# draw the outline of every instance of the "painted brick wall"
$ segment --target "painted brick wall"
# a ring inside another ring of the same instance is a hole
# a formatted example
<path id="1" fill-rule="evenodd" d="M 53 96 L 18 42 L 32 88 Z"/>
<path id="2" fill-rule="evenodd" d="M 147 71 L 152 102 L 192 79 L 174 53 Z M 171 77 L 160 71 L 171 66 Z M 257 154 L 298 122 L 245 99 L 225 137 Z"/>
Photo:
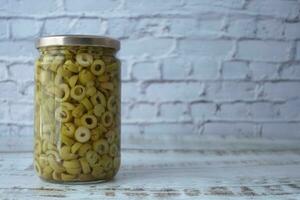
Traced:
<path id="1" fill-rule="evenodd" d="M 33 61 L 37 53 L 33 45 L 34 37 L 50 34 L 90 34 L 109 35 L 122 40 L 122 49 L 119 54 L 123 64 L 122 78 L 123 82 L 122 110 L 123 128 L 123 136 L 132 139 L 140 137 L 157 138 L 188 136 L 210 137 L 271 138 L 300 139 L 300 1 L 294 0 L 136 0 L 56 0 L 52 1 L 28 0 L 0 0 L 0 132 L 2 136 L 32 137 L 33 119 Z"/>

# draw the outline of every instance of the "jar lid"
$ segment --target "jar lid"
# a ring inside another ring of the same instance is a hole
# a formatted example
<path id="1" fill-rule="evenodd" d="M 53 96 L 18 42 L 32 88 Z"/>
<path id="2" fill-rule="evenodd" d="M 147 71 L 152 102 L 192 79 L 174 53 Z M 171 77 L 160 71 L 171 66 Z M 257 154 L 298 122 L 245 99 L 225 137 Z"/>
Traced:
<path id="1" fill-rule="evenodd" d="M 112 38 L 102 36 L 88 35 L 54 35 L 52 36 L 47 36 L 39 38 L 36 41 L 36 48 L 52 46 L 97 46 L 111 48 L 118 50 L 120 49 L 120 41 L 117 40 Z"/>

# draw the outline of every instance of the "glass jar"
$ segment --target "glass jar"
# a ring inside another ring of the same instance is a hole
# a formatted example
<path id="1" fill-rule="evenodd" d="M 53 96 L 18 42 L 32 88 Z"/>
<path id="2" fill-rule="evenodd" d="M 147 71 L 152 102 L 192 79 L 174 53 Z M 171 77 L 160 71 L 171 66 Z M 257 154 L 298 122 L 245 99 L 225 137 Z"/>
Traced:
<path id="1" fill-rule="evenodd" d="M 119 41 L 107 37 L 76 35 L 55 36 L 43 37 L 37 40 L 36 46 L 40 53 L 35 65 L 35 99 L 34 152 L 34 167 L 36 172 L 42 179 L 53 182 L 79 182 L 102 181 L 112 179 L 116 174 L 120 166 L 120 61 L 114 56 L 120 47 Z"/>

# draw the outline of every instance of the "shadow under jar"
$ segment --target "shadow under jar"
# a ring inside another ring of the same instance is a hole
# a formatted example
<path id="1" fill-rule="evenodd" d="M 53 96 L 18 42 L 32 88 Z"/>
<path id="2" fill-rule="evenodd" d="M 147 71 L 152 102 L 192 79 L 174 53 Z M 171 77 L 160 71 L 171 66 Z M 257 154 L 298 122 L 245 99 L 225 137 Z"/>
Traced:
<path id="1" fill-rule="evenodd" d="M 34 164 L 35 171 L 42 179 L 53 182 L 79 182 L 102 181 L 112 179 L 116 174 L 120 166 L 120 61 L 114 56 L 120 47 L 119 41 L 106 37 L 77 35 L 46 36 L 38 39 L 36 45 L 40 53 L 35 65 L 35 87 Z"/>

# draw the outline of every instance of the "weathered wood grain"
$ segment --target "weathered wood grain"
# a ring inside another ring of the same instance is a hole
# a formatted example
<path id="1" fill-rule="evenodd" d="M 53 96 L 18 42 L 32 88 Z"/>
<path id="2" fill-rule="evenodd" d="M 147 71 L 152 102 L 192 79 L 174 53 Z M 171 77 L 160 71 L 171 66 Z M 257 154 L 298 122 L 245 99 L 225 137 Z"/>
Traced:
<path id="1" fill-rule="evenodd" d="M 32 164 L 32 153 L 0 153 L 0 199 L 123 199 L 227 199 L 256 199 L 260 200 L 300 199 L 300 148 L 271 149 L 273 148 L 257 149 L 253 148 L 243 149 L 230 148 L 216 149 L 142 149 L 122 149 L 122 166 L 120 172 L 114 180 L 105 183 L 81 185 L 66 185 L 46 183 L 42 181 L 34 175 Z"/>

